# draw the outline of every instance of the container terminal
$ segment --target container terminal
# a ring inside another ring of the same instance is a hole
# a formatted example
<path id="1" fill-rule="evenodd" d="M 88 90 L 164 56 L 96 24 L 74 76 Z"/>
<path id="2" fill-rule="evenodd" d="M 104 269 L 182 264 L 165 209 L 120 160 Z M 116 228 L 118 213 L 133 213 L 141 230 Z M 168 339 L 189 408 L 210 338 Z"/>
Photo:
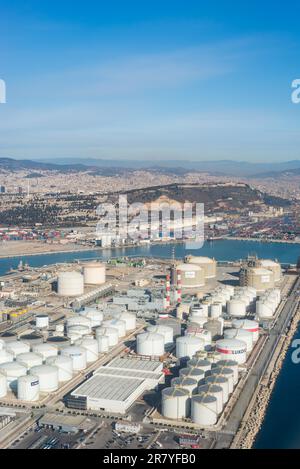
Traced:
<path id="1" fill-rule="evenodd" d="M 300 283 L 297 266 L 281 265 L 274 259 L 258 259 L 255 255 L 232 263 L 200 256 L 187 256 L 180 261 L 174 259 L 112 258 L 105 263 L 87 260 L 45 266 L 38 268 L 22 265 L 0 278 L 0 448 L 110 448 L 226 448 L 251 447 L 262 420 L 284 354 L 298 320 Z"/>

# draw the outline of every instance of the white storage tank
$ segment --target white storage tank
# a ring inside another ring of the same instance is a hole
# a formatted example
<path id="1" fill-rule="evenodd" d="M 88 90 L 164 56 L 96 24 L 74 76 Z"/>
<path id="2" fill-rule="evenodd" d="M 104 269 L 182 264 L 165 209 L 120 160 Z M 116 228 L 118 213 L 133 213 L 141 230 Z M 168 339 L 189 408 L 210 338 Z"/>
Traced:
<path id="1" fill-rule="evenodd" d="M 204 350 L 205 345 L 203 340 L 199 338 L 191 336 L 181 336 L 176 339 L 176 357 L 180 359 L 183 358 L 192 358 L 195 353 L 200 350 Z"/>
<path id="2" fill-rule="evenodd" d="M 246 363 L 246 353 L 247 347 L 245 342 L 235 339 L 224 339 L 216 342 L 216 351 L 222 355 L 222 359 L 231 359 L 236 361 L 240 364 Z"/>
<path id="3" fill-rule="evenodd" d="M 164 353 L 164 338 L 161 334 L 149 333 L 145 332 L 145 333 L 138 334 L 136 339 L 137 341 L 137 352 L 139 355 L 152 356 L 162 356 Z"/>
<path id="4" fill-rule="evenodd" d="M 75 344 L 76 346 L 80 346 L 86 350 L 86 355 L 87 363 L 95 362 L 98 358 L 98 344 L 97 340 L 93 339 L 83 338 L 84 339 L 79 339 Z"/>
<path id="5" fill-rule="evenodd" d="M 90 319 L 87 317 L 78 314 L 75 316 L 69 317 L 67 320 L 67 329 L 68 331 L 70 327 L 77 326 L 83 326 L 87 327 L 91 331 L 92 324 Z"/>
<path id="6" fill-rule="evenodd" d="M 233 391 L 234 387 L 234 372 L 232 369 L 225 367 L 216 367 L 211 369 L 211 375 L 215 375 L 225 377 L 228 381 L 229 393 L 230 395 Z"/>
<path id="7" fill-rule="evenodd" d="M 247 347 L 247 351 L 248 353 L 252 351 L 253 347 L 253 340 L 252 333 L 244 329 L 238 329 L 230 328 L 232 329 L 228 329 L 224 330 L 224 338 L 227 339 L 237 339 L 245 342 Z"/>
<path id="8" fill-rule="evenodd" d="M 190 412 L 190 394 L 188 390 L 183 388 L 176 387 L 174 388 L 167 388 L 163 389 L 162 394 L 162 414 L 165 418 L 179 420 L 183 419 L 189 416 Z"/>
<path id="9" fill-rule="evenodd" d="M 106 267 L 105 265 L 98 262 L 89 262 L 83 266 L 83 270 L 84 282 L 85 284 L 98 285 L 102 285 L 105 283 L 106 279 Z"/>
<path id="10" fill-rule="evenodd" d="M 220 360 L 214 365 L 217 367 L 224 367 L 229 368 L 233 370 L 234 384 L 234 385 L 237 384 L 238 380 L 238 364 L 236 361 L 232 360 Z"/>
<path id="11" fill-rule="evenodd" d="M 185 261 L 199 266 L 203 269 L 204 273 L 205 279 L 211 279 L 216 277 L 217 266 L 217 262 L 213 259 L 208 257 L 200 256 L 196 256 L 188 255 L 190 256 L 186 256 Z"/>
<path id="12" fill-rule="evenodd" d="M 73 370 L 76 371 L 80 371 L 86 368 L 87 364 L 87 354 L 85 349 L 81 347 L 75 346 L 68 346 L 70 347 L 66 347 L 61 351 L 61 355 L 66 356 L 72 358 L 73 364 Z"/>
<path id="13" fill-rule="evenodd" d="M 30 402 L 34 402 L 39 400 L 40 387 L 39 382 L 39 377 L 31 374 L 28 375 L 20 376 L 17 381 L 17 396 L 19 400 L 24 401 Z"/>
<path id="14" fill-rule="evenodd" d="M 260 262 L 261 267 L 273 272 L 274 276 L 274 280 L 275 282 L 279 282 L 281 280 L 282 276 L 281 266 L 279 263 L 269 259 L 261 259 Z"/>
<path id="15" fill-rule="evenodd" d="M 216 319 L 220 317 L 222 314 L 222 304 L 220 303 L 214 302 L 216 303 L 212 303 L 210 307 L 210 316 L 212 319 Z"/>
<path id="16" fill-rule="evenodd" d="M 1 371 L 0 374 L 0 398 L 5 397 L 7 393 L 7 382 L 6 377 Z"/>
<path id="17" fill-rule="evenodd" d="M 181 264 L 176 266 L 177 278 L 180 272 L 181 278 L 181 284 L 182 288 L 199 288 L 205 286 L 205 278 L 204 271 L 199 265 L 192 264 L 186 263 L 188 264 Z"/>
<path id="18" fill-rule="evenodd" d="M 109 337 L 105 335 L 98 335 L 98 337 L 96 338 L 98 345 L 98 349 L 99 353 L 107 353 L 109 349 Z"/>
<path id="19" fill-rule="evenodd" d="M 216 363 L 222 359 L 222 355 L 219 352 L 213 351 L 207 353 L 206 359 L 212 363 L 212 364 Z"/>
<path id="20" fill-rule="evenodd" d="M 206 359 L 200 358 L 193 358 L 187 362 L 187 366 L 190 367 L 195 367 L 201 369 L 206 373 L 210 371 L 212 365 L 210 361 Z"/>
<path id="21" fill-rule="evenodd" d="M 95 327 L 100 326 L 103 320 L 103 312 L 95 308 L 86 308 L 78 314 L 89 319 L 91 323 L 91 327 Z"/>
<path id="22" fill-rule="evenodd" d="M 195 367 L 188 367 L 180 369 L 179 374 L 180 377 L 189 377 L 194 379 L 198 382 L 205 378 L 205 371 L 199 368 Z"/>
<path id="23" fill-rule="evenodd" d="M 217 398 L 210 394 L 203 393 L 195 395 L 191 398 L 191 418 L 193 422 L 200 426 L 210 426 L 215 425 L 217 421 L 218 411 Z"/>
<path id="24" fill-rule="evenodd" d="M 6 348 L 7 352 L 11 353 L 14 357 L 22 353 L 26 353 L 30 351 L 30 346 L 27 344 L 21 341 L 14 341 L 7 343 Z"/>
<path id="25" fill-rule="evenodd" d="M 46 393 L 56 391 L 58 388 L 58 371 L 57 367 L 48 365 L 42 365 L 33 367 L 29 370 L 29 374 L 38 377 L 39 381 L 40 388 L 40 392 L 44 392 Z"/>
<path id="26" fill-rule="evenodd" d="M 147 332 L 159 334 L 163 336 L 164 338 L 164 345 L 173 343 L 173 330 L 171 327 L 160 325 L 152 325 L 147 327 Z"/>
<path id="27" fill-rule="evenodd" d="M 199 338 L 204 341 L 204 346 L 205 350 L 210 350 L 211 346 L 212 340 L 211 332 L 205 329 L 201 328 L 196 328 L 189 326 L 188 327 L 185 332 L 186 337 L 187 336 L 191 336 Z"/>
<path id="28" fill-rule="evenodd" d="M 269 319 L 273 317 L 275 312 L 273 305 L 270 301 L 266 300 L 258 300 L 256 303 L 256 315 L 258 319 Z"/>
<path id="29" fill-rule="evenodd" d="M 48 328 L 49 326 L 49 316 L 45 314 L 37 314 L 35 317 L 36 327 L 40 329 L 44 328 Z"/>
<path id="30" fill-rule="evenodd" d="M 197 394 L 209 394 L 214 396 L 217 400 L 217 412 L 219 415 L 222 411 L 223 407 L 223 389 L 221 386 L 214 384 L 203 384 L 198 386 L 198 390 Z"/>
<path id="31" fill-rule="evenodd" d="M 110 327 L 98 327 L 96 330 L 96 338 L 97 338 L 103 335 L 107 336 L 109 340 L 109 347 L 114 346 L 118 344 L 119 336 L 118 330 L 116 328 Z"/>
<path id="32" fill-rule="evenodd" d="M 70 380 L 73 376 L 73 361 L 71 357 L 62 355 L 57 355 L 59 356 L 54 356 L 46 358 L 46 364 L 51 366 L 55 366 L 58 370 L 58 381 L 61 382 L 65 382 Z"/>
<path id="33" fill-rule="evenodd" d="M 130 331 L 135 329 L 136 327 L 136 315 L 125 311 L 123 312 L 118 314 L 114 317 L 117 319 L 125 322 L 126 330 L 126 331 Z"/>
<path id="34" fill-rule="evenodd" d="M 227 302 L 227 313 L 232 317 L 244 317 L 246 314 L 246 306 L 245 302 L 240 300 L 241 299 L 231 299 L 231 300 Z"/>
<path id="35" fill-rule="evenodd" d="M 19 363 L 23 365 L 28 369 L 34 366 L 37 366 L 42 364 L 43 363 L 43 359 L 42 355 L 31 352 L 26 352 L 28 353 L 24 353 L 17 355 L 16 360 Z"/>
<path id="36" fill-rule="evenodd" d="M 15 391 L 17 390 L 17 381 L 18 377 L 19 377 L 26 374 L 27 372 L 27 368 L 17 362 L 5 362 L 7 363 L 2 363 L 0 366 L 0 373 L 4 374 L 6 377 L 7 388 L 12 390 Z"/>
<path id="37" fill-rule="evenodd" d="M 77 335 L 77 337 L 82 337 L 89 334 L 90 332 L 90 328 L 84 325 L 81 325 L 77 324 L 79 325 L 75 325 L 68 327 L 68 330 L 67 335 L 70 339 L 74 339 Z"/>
<path id="38" fill-rule="evenodd" d="M 57 285 L 57 289 L 58 295 L 68 297 L 74 297 L 82 295 L 84 292 L 84 279 L 82 274 L 78 272 L 74 271 L 68 272 L 59 272 L 58 276 Z"/>
<path id="39" fill-rule="evenodd" d="M 102 322 L 102 326 L 105 327 L 112 327 L 118 330 L 119 339 L 125 336 L 126 334 L 126 325 L 125 321 L 120 320 L 116 319 L 112 319 L 110 320 L 106 320 Z"/>
<path id="40" fill-rule="evenodd" d="M 55 331 L 58 333 L 64 333 L 64 324 L 57 324 L 55 327 Z"/>
<path id="41" fill-rule="evenodd" d="M 8 352 L 6 349 L 2 349 L 1 351 L 0 349 L 0 364 L 13 361 L 14 360 L 14 356 L 13 354 Z"/>
<path id="42" fill-rule="evenodd" d="M 180 387 L 188 390 L 190 394 L 190 395 L 196 390 L 198 385 L 198 381 L 195 379 L 194 378 L 181 376 L 182 377 L 177 377 L 172 379 L 171 382 L 171 386 L 174 387 Z"/>
<path id="43" fill-rule="evenodd" d="M 217 385 L 221 387 L 223 391 L 223 405 L 225 405 L 229 398 L 229 383 L 227 378 L 223 376 L 217 375 L 213 375 L 206 377 L 204 381 L 205 381 L 204 384 L 215 385 Z"/>
<path id="44" fill-rule="evenodd" d="M 259 336 L 259 324 L 255 321 L 247 319 L 243 319 L 245 320 L 234 320 L 232 323 L 232 327 L 238 329 L 244 329 L 252 333 L 253 341 L 254 343 L 258 340 Z"/>
<path id="45" fill-rule="evenodd" d="M 48 343 L 44 343 L 42 344 L 38 344 L 32 347 L 32 351 L 35 353 L 42 355 L 44 361 L 45 360 L 49 357 L 52 356 L 59 354 L 58 353 L 58 348 Z"/>
<path id="46" fill-rule="evenodd" d="M 6 342 L 4 340 L 0 339 L 0 350 L 3 350 L 5 348 L 6 344 Z"/>

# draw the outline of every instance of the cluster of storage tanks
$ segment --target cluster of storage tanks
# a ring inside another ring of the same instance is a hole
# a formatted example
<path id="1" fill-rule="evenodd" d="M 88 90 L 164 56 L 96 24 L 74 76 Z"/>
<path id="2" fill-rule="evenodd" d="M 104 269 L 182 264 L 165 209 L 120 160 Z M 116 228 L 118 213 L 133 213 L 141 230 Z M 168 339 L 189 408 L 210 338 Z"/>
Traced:
<path id="1" fill-rule="evenodd" d="M 59 272 L 57 280 L 57 293 L 61 296 L 72 297 L 81 296 L 84 292 L 84 285 L 98 286 L 104 284 L 106 280 L 106 269 L 105 265 L 97 262 L 91 262 L 83 265 L 82 272 L 74 271 Z"/>
<path id="2" fill-rule="evenodd" d="M 170 419 L 179 420 L 190 418 L 195 423 L 200 426 L 210 426 L 216 423 L 226 404 L 234 388 L 238 381 L 238 363 L 234 360 L 228 359 L 222 360 L 222 356 L 217 352 L 204 352 L 202 351 L 193 356 L 187 363 L 187 367 L 179 369 L 179 377 L 171 379 L 171 387 L 165 388 L 162 392 L 161 410 L 164 417 Z"/>
<path id="3" fill-rule="evenodd" d="M 48 342 L 43 342 L 41 337 L 39 341 L 17 340 L 10 336 L 6 340 L 0 339 L 0 398 L 6 396 L 8 391 L 14 392 L 21 401 L 33 402 L 40 399 L 40 394 L 53 392 L 57 390 L 61 384 L 71 379 L 74 373 L 84 370 L 91 363 L 97 360 L 100 354 L 108 352 L 110 348 L 118 344 L 120 338 L 136 328 L 136 316 L 127 312 L 123 312 L 108 320 L 103 320 L 103 313 L 95 308 L 86 308 L 78 314 L 69 317 L 66 322 L 66 335 L 49 337 Z M 40 324 L 41 315 L 37 315 L 36 322 L 41 327 L 45 326 L 44 318 Z M 64 325 L 60 324 L 62 335 L 64 330 Z"/>
<path id="4" fill-rule="evenodd" d="M 243 266 L 240 272 L 240 286 L 250 286 L 254 288 L 259 292 L 262 292 L 266 290 L 271 288 L 275 288 L 276 283 L 280 281 L 282 276 L 281 267 L 279 263 L 272 260 L 266 259 L 260 260 L 256 259 L 248 262 L 249 263 Z"/>
<path id="5" fill-rule="evenodd" d="M 265 291 L 262 295 L 259 296 L 256 302 L 256 316 L 258 320 L 269 319 L 273 317 L 278 306 L 281 300 L 281 294 L 280 289 L 275 288 L 270 290 Z"/>

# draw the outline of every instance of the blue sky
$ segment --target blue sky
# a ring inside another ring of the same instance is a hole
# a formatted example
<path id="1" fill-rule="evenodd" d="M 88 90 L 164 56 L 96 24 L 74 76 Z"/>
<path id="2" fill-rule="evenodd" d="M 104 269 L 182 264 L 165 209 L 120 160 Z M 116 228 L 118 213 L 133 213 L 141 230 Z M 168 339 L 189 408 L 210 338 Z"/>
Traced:
<path id="1" fill-rule="evenodd" d="M 207 160 L 230 159 L 256 161 L 284 161 L 300 158 L 300 106 L 291 103 L 291 81 L 300 77 L 300 52 L 299 6 L 294 2 L 225 1 L 205 2 L 200 0 L 178 1 L 94 1 L 2 0 L 0 7 L 0 78 L 5 80 L 7 87 L 7 103 L 0 106 L 0 156 L 37 159 L 67 157 L 82 158 L 149 159 L 157 161 L 168 159 Z"/>

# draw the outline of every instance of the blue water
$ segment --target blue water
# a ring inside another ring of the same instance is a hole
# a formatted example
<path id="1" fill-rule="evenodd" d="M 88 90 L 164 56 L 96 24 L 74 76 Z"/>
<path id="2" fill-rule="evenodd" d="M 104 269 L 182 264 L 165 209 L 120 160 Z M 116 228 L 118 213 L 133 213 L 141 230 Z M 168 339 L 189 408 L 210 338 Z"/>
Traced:
<path id="1" fill-rule="evenodd" d="M 300 366 L 292 363 L 291 359 L 292 347 L 286 357 L 283 367 L 276 383 L 263 425 L 255 444 L 255 448 L 300 448 Z M 175 257 L 182 258 L 188 254 L 195 254 L 214 257 L 218 260 L 237 260 L 245 257 L 249 254 L 257 254 L 258 257 L 265 258 L 277 259 L 282 263 L 296 263 L 300 252 L 300 245 L 284 243 L 263 243 L 252 241 L 237 241 L 222 240 L 211 243 L 206 242 L 202 248 L 197 250 L 186 249 L 184 244 L 175 244 Z M 160 244 L 133 248 L 111 249 L 106 250 L 51 254 L 0 259 L 0 275 L 6 273 L 11 267 L 16 268 L 21 260 L 34 267 L 63 262 L 70 262 L 77 259 L 107 259 L 111 257 L 133 256 L 171 258 L 173 244 Z M 300 338 L 299 330 L 294 338 Z"/>

